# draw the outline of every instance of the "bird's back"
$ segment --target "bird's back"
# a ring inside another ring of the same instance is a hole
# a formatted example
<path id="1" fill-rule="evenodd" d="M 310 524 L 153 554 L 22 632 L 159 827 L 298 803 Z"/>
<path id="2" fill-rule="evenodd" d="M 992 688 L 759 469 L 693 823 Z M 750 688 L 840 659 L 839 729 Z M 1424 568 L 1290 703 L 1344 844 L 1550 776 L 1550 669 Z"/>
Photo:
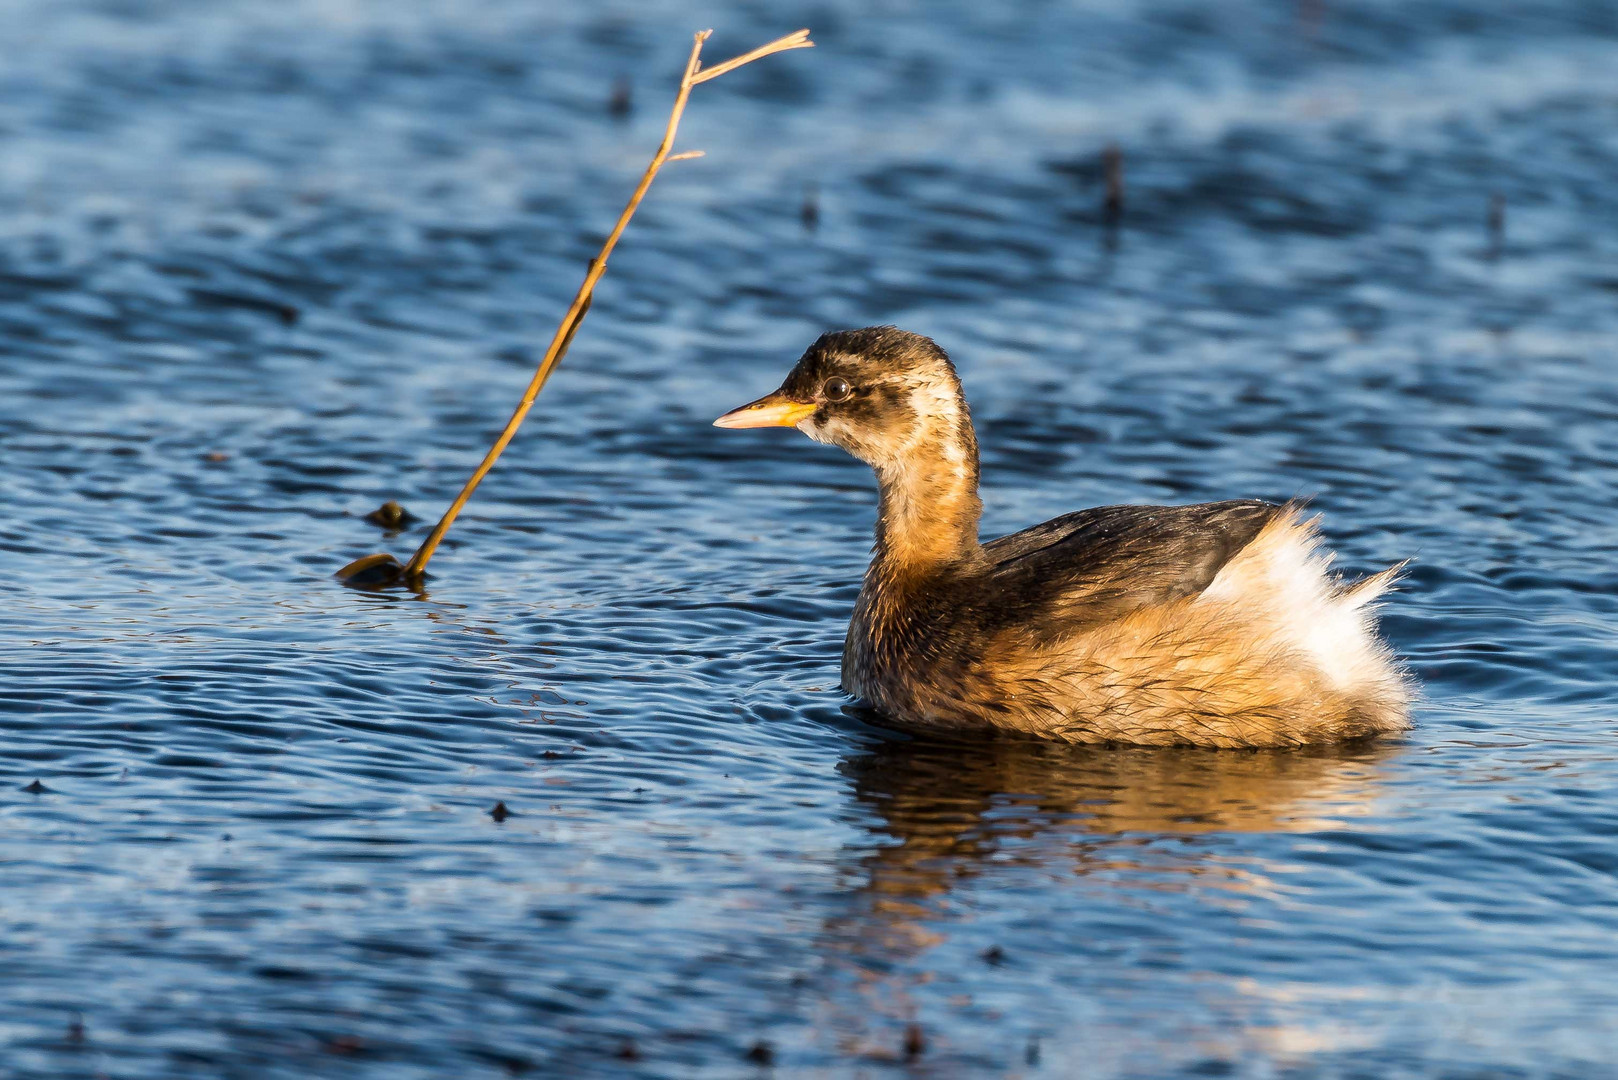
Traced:
<path id="1" fill-rule="evenodd" d="M 1139 608 L 1196 595 L 1208 587 L 1222 568 L 1288 508 L 1257 500 L 1234 500 L 1183 506 L 1108 505 L 1068 514 L 983 545 L 989 564 L 979 587 L 1007 603 L 1008 613 L 1041 620 L 1050 631 L 1064 634 L 1121 617 Z"/>

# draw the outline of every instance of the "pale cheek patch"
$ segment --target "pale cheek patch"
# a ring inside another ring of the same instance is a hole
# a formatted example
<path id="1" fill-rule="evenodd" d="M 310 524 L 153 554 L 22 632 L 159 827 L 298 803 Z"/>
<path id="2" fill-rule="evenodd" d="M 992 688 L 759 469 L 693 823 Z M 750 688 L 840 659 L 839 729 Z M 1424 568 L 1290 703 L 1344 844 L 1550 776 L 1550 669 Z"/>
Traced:
<path id="1" fill-rule="evenodd" d="M 879 468 L 886 463 L 886 455 L 882 453 L 880 443 L 873 440 L 857 428 L 838 419 L 823 419 L 812 417 L 798 424 L 797 428 L 816 442 L 840 447 L 858 459 Z"/>
<path id="2" fill-rule="evenodd" d="M 960 436 L 961 418 L 958 396 L 952 387 L 938 380 L 929 380 L 909 388 L 909 402 L 913 413 L 920 419 L 906 445 L 906 453 L 925 440 L 937 446 L 946 465 L 956 477 L 964 479 L 971 471 L 964 443 Z"/>

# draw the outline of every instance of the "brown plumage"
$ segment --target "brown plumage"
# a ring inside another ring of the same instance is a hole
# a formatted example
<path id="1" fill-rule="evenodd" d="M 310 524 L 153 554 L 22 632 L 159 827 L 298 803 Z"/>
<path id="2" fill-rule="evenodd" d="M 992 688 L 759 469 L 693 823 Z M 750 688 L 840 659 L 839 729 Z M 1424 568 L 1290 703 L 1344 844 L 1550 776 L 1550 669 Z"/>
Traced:
<path id="1" fill-rule="evenodd" d="M 795 426 L 817 440 L 839 445 L 874 467 L 881 490 L 875 549 L 844 645 L 843 687 L 901 725 L 931 729 L 1008 730 L 1072 742 L 1229 747 L 1289 746 L 1365 737 L 1407 728 L 1407 682 L 1374 629 L 1369 604 L 1394 583 L 1398 566 L 1348 586 L 1329 572 L 1314 526 L 1298 506 L 1247 500 L 1174 507 L 1114 506 L 1081 511 L 984 544 L 979 542 L 978 451 L 968 409 L 952 363 L 932 340 L 888 326 L 823 335 L 802 357 L 778 391 L 715 421 L 725 427 Z"/>

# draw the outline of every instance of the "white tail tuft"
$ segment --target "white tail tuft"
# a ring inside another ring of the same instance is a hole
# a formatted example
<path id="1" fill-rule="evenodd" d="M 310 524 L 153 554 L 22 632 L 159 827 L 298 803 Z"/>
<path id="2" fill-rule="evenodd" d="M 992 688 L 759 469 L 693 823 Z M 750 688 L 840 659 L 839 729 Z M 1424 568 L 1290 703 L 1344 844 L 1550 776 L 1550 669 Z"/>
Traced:
<path id="1" fill-rule="evenodd" d="M 1345 587 L 1338 595 L 1338 599 L 1347 610 L 1356 610 L 1375 600 L 1384 593 L 1395 587 L 1411 561 L 1407 559 L 1386 569 Z"/>

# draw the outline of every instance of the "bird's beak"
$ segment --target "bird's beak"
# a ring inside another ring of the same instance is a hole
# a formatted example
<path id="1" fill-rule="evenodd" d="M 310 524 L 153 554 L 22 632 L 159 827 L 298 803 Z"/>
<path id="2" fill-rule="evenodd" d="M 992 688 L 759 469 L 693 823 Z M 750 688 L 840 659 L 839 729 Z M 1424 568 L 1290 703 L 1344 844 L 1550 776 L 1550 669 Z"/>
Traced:
<path id="1" fill-rule="evenodd" d="M 795 426 L 813 414 L 817 408 L 815 404 L 795 401 L 785 396 L 778 390 L 758 400 L 726 413 L 713 422 L 714 426 L 725 428 L 754 428 L 774 426 L 787 427 Z"/>

